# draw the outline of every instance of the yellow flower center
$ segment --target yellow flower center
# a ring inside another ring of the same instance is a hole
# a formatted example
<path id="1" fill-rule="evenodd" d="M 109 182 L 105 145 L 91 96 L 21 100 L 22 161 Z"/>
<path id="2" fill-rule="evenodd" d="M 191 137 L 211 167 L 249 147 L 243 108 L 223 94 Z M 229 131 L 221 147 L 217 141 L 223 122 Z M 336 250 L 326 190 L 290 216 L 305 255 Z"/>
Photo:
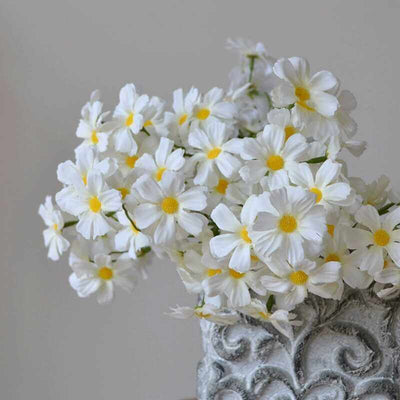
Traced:
<path id="1" fill-rule="evenodd" d="M 58 224 L 55 223 L 53 226 L 54 231 L 58 231 L 59 229 L 58 228 Z"/>
<path id="2" fill-rule="evenodd" d="M 259 259 L 256 255 L 252 255 L 250 256 L 251 260 L 251 261 L 256 262 L 260 261 L 259 260 Z"/>
<path id="3" fill-rule="evenodd" d="M 321 190 L 315 187 L 314 187 L 310 189 L 310 192 L 314 193 L 316 196 L 316 203 L 319 203 L 321 200 L 323 196 L 322 197 L 322 193 Z"/>
<path id="4" fill-rule="evenodd" d="M 290 281 L 295 285 L 303 285 L 307 282 L 308 278 L 308 276 L 304 271 L 300 270 L 298 271 L 292 272 L 289 276 Z"/>
<path id="5" fill-rule="evenodd" d="M 286 233 L 290 233 L 294 232 L 297 228 L 297 222 L 296 218 L 291 215 L 285 215 L 280 219 L 279 224 L 279 226 L 280 230 Z"/>
<path id="6" fill-rule="evenodd" d="M 125 124 L 128 127 L 132 125 L 134 121 L 134 116 L 132 112 L 126 117 Z"/>
<path id="7" fill-rule="evenodd" d="M 263 312 L 259 312 L 258 315 L 263 319 L 269 320 L 268 319 L 270 318 L 271 314 L 269 313 Z"/>
<path id="8" fill-rule="evenodd" d="M 195 311 L 196 316 L 199 318 L 206 319 L 210 317 L 212 315 L 210 314 L 204 313 L 201 311 Z"/>
<path id="9" fill-rule="evenodd" d="M 212 277 L 216 275 L 221 274 L 222 270 L 220 269 L 208 269 L 207 272 L 208 277 Z"/>
<path id="10" fill-rule="evenodd" d="M 315 111 L 314 108 L 310 107 L 307 103 L 308 100 L 310 100 L 310 93 L 307 88 L 301 87 L 297 87 L 295 90 L 295 94 L 298 99 L 297 104 L 298 104 L 302 107 L 310 111 Z"/>
<path id="11" fill-rule="evenodd" d="M 155 174 L 155 178 L 157 181 L 161 181 L 163 175 L 166 170 L 166 168 L 164 167 L 160 167 Z"/>
<path id="12" fill-rule="evenodd" d="M 121 194 L 123 200 L 126 196 L 130 194 L 130 189 L 129 189 L 125 187 L 121 187 L 117 189 Z"/>
<path id="13" fill-rule="evenodd" d="M 89 207 L 92 212 L 97 213 L 100 211 L 102 205 L 98 198 L 95 196 L 93 197 L 91 197 L 89 201 Z"/>
<path id="14" fill-rule="evenodd" d="M 220 179 L 217 186 L 215 188 L 216 191 L 222 195 L 225 195 L 226 193 L 227 188 L 229 184 L 229 182 L 228 181 L 224 179 Z"/>
<path id="15" fill-rule="evenodd" d="M 242 240 L 249 244 L 253 242 L 252 241 L 249 236 L 246 227 L 243 227 L 240 232 L 240 237 L 241 235 Z"/>
<path id="16" fill-rule="evenodd" d="M 185 114 L 181 115 L 181 116 L 178 121 L 179 126 L 183 125 L 186 121 L 188 116 L 186 115 L 188 114 Z"/>
<path id="17" fill-rule="evenodd" d="M 281 156 L 277 155 L 271 155 L 266 162 L 266 166 L 270 169 L 274 171 L 276 171 L 282 169 L 284 166 L 284 160 Z"/>
<path id="18" fill-rule="evenodd" d="M 177 200 L 175 198 L 171 197 L 167 197 L 165 198 L 164 198 L 161 204 L 161 207 L 164 212 L 168 214 L 173 214 L 177 212 L 179 208 L 179 204 Z"/>
<path id="19" fill-rule="evenodd" d="M 110 268 L 106 266 L 102 266 L 98 271 L 98 275 L 101 279 L 105 280 L 109 280 L 113 278 L 113 270 Z"/>
<path id="20" fill-rule="evenodd" d="M 149 120 L 145 121 L 145 122 L 143 126 L 146 127 L 154 125 L 152 124 L 154 123 L 150 120 Z"/>
<path id="21" fill-rule="evenodd" d="M 125 159 L 125 163 L 129 168 L 133 169 L 135 167 L 136 161 L 137 161 L 139 157 L 136 155 L 132 156 L 127 156 Z"/>
<path id="22" fill-rule="evenodd" d="M 87 174 L 83 174 L 82 176 L 82 180 L 85 186 L 87 185 Z"/>
<path id="23" fill-rule="evenodd" d="M 332 262 L 330 261 L 340 262 L 340 258 L 337 254 L 333 253 L 329 254 L 325 259 L 325 262 Z"/>
<path id="24" fill-rule="evenodd" d="M 214 148 L 208 151 L 207 156 L 208 159 L 214 159 L 218 157 L 222 150 L 221 148 L 217 147 Z"/>
<path id="25" fill-rule="evenodd" d="M 203 109 L 198 110 L 196 117 L 201 120 L 204 120 L 208 118 L 210 114 L 210 110 L 206 108 L 201 108 Z"/>
<path id="26" fill-rule="evenodd" d="M 285 127 L 285 141 L 287 141 L 291 136 L 297 132 L 296 128 L 294 126 L 290 125 L 289 125 Z"/>
<path id="27" fill-rule="evenodd" d="M 327 230 L 330 236 L 332 237 L 334 236 L 335 226 L 331 224 L 327 224 Z"/>
<path id="28" fill-rule="evenodd" d="M 98 139 L 96 130 L 93 130 L 91 134 L 91 141 L 93 144 L 97 144 L 99 140 Z"/>
<path id="29" fill-rule="evenodd" d="M 390 239 L 390 236 L 388 232 L 382 229 L 375 231 L 373 238 L 376 245 L 381 246 L 385 246 L 389 243 Z"/>
<path id="30" fill-rule="evenodd" d="M 229 269 L 229 275 L 235 279 L 239 279 L 241 278 L 246 274 L 244 273 L 240 273 L 230 268 Z"/>

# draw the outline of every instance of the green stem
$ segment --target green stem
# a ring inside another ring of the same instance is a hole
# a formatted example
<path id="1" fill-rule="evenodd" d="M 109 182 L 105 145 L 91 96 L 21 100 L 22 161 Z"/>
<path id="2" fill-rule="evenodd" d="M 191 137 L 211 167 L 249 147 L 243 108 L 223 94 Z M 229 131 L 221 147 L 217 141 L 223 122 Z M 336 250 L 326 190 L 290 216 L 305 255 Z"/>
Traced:
<path id="1" fill-rule="evenodd" d="M 395 205 L 395 203 L 390 203 L 385 206 L 379 209 L 378 210 L 378 214 L 381 215 L 386 214 L 388 212 L 391 207 Z"/>
<path id="2" fill-rule="evenodd" d="M 80 221 L 76 220 L 72 220 L 74 221 L 68 221 L 64 223 L 63 229 L 66 228 L 67 228 L 76 224 Z"/>
<path id="3" fill-rule="evenodd" d="M 126 216 L 134 228 L 139 232 L 140 232 L 140 229 L 138 229 L 134 222 L 129 215 L 129 214 L 126 208 L 125 204 L 123 204 L 122 207 L 124 211 Z"/>
<path id="4" fill-rule="evenodd" d="M 312 159 L 305 161 L 310 164 L 315 164 L 322 163 L 327 160 L 327 157 L 326 156 L 322 156 L 320 157 L 312 158 Z"/>
<path id="5" fill-rule="evenodd" d="M 249 82 L 251 82 L 253 77 L 254 66 L 255 62 L 256 56 L 248 56 L 249 60 L 249 70 L 250 68 L 249 76 Z"/>

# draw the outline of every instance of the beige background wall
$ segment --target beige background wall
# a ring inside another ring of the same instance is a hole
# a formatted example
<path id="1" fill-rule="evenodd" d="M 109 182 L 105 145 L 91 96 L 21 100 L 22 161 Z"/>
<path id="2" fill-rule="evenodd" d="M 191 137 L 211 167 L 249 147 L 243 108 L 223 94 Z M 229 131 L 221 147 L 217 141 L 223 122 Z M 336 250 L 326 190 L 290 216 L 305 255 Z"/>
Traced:
<path id="1" fill-rule="evenodd" d="M 0 400 L 66 400 L 97 399 L 176 400 L 194 395 L 196 362 L 201 356 L 200 335 L 196 321 L 176 321 L 163 315 L 169 305 L 190 304 L 193 300 L 184 292 L 171 264 L 161 262 L 151 268 L 150 281 L 142 283 L 132 296 L 118 293 L 117 299 L 111 306 L 99 307 L 94 300 L 79 300 L 67 283 L 69 271 L 65 258 L 57 264 L 47 261 L 41 238 L 42 224 L 36 211 L 45 194 L 57 192 L 56 169 L 59 162 L 71 158 L 78 141 L 74 135 L 81 106 L 95 87 L 102 90 L 107 107 L 115 104 L 119 89 L 124 83 L 134 81 L 147 92 L 170 99 L 173 88 L 195 85 L 204 90 L 213 86 L 226 84 L 228 71 L 237 59 L 224 50 L 225 38 L 241 36 L 263 41 L 274 56 L 303 55 L 309 59 L 314 69 L 327 68 L 339 76 L 344 86 L 354 92 L 360 103 L 355 115 L 359 123 L 359 138 L 369 140 L 369 149 L 360 161 L 351 160 L 350 165 L 355 174 L 371 179 L 385 171 L 400 190 L 400 71 L 399 40 L 400 0 L 235 1 L 219 0 L 184 1 L 0 0 L 0 181 L 0 230 Z"/>

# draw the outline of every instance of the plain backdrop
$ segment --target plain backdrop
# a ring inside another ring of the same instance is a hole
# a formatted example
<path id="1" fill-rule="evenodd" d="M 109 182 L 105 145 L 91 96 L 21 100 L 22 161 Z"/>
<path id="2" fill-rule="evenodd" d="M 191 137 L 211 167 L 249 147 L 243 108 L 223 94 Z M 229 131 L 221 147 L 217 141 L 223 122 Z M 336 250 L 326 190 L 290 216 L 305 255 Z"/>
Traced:
<path id="1" fill-rule="evenodd" d="M 340 78 L 344 87 L 354 92 L 360 105 L 354 114 L 359 124 L 358 138 L 369 142 L 368 150 L 361 159 L 348 158 L 351 174 L 371 180 L 385 172 L 400 190 L 399 158 L 400 150 L 400 111 L 399 0 L 288 1 L 168 0 L 156 1 L 34 0 L 0 0 L 0 191 L 1 237 L 0 248 L 0 400 L 100 400 L 104 399 L 175 400 L 194 396 L 196 364 L 202 353 L 198 321 L 177 321 L 164 315 L 170 305 L 194 303 L 194 299 L 186 294 L 171 263 L 158 262 L 151 266 L 150 279 L 141 283 L 133 295 L 118 292 L 114 304 L 101 307 L 93 299 L 79 300 L 67 281 L 70 271 L 65 257 L 58 264 L 47 260 L 42 241 L 42 223 L 36 212 L 47 193 L 54 194 L 59 188 L 56 178 L 56 168 L 59 162 L 73 158 L 73 148 L 79 143 L 75 135 L 81 107 L 95 88 L 101 89 L 107 110 L 116 104 L 119 90 L 126 82 L 134 82 L 145 92 L 170 100 L 174 89 L 194 85 L 204 91 L 214 86 L 226 86 L 228 72 L 237 60 L 235 55 L 224 50 L 227 37 L 244 37 L 263 42 L 275 57 L 301 55 L 309 59 L 313 70 L 329 69 Z"/>

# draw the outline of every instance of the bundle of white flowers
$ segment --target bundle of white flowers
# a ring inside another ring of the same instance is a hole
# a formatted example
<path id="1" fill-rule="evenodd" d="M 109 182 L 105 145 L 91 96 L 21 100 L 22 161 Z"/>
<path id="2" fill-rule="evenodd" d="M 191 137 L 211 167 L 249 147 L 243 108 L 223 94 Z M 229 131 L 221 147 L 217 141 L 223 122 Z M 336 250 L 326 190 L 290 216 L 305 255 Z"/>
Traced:
<path id="1" fill-rule="evenodd" d="M 134 84 L 127 84 L 120 90 L 119 101 L 112 115 L 103 111 L 99 91 L 94 91 L 82 110 L 76 136 L 83 140 L 75 150 L 75 161 L 65 161 L 58 166 L 57 176 L 63 187 L 55 196 L 56 207 L 49 195 L 38 211 L 47 226 L 43 235 L 49 258 L 56 260 L 70 248 L 69 265 L 73 269 L 68 282 L 81 298 L 96 294 L 99 304 L 112 301 L 115 286 L 131 291 L 138 281 L 137 275 L 147 278 L 146 268 L 155 257 L 169 257 L 177 266 L 177 272 L 187 290 L 201 299 L 195 307 L 174 307 L 171 314 L 179 318 L 194 316 L 222 324 L 233 324 L 243 314 L 271 323 L 286 336 L 292 336 L 292 326 L 300 323 L 291 311 L 311 293 L 324 298 L 341 299 L 345 285 L 361 289 L 374 287 L 379 297 L 390 296 L 400 288 L 400 198 L 389 186 L 389 180 L 385 175 L 370 184 L 349 176 L 341 154 L 346 150 L 359 157 L 366 148 L 365 142 L 353 140 L 358 126 L 349 114 L 356 106 L 355 98 L 348 90 L 341 90 L 338 79 L 329 71 L 311 72 L 307 60 L 297 57 L 275 59 L 268 55 L 263 45 L 229 40 L 229 47 L 239 51 L 241 64 L 231 71 L 229 91 L 213 88 L 203 95 L 194 87 L 186 93 L 181 89 L 174 90 L 172 110 L 164 112 L 165 104 L 160 98 L 138 93 Z"/>

